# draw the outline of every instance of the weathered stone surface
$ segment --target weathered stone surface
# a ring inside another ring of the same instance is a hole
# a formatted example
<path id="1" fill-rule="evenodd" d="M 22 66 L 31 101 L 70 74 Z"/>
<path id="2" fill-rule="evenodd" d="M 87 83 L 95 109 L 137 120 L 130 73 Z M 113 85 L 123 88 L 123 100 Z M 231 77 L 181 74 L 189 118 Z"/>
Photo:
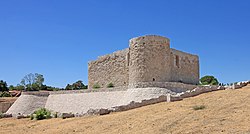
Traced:
<path id="1" fill-rule="evenodd" d="M 172 96 L 171 94 L 169 101 L 168 102 L 180 101 L 184 99 L 183 98 L 179 96 L 174 96 L 176 95 Z"/>
<path id="2" fill-rule="evenodd" d="M 187 53 L 179 51 L 180 50 L 171 49 L 171 70 L 171 82 L 182 82 L 192 84 L 198 84 L 199 82 L 199 57 L 196 55 L 194 55 Z"/>
<path id="3" fill-rule="evenodd" d="M 128 49 L 126 49 L 124 50 L 115 52 L 112 54 L 107 55 L 99 57 L 97 61 L 95 61 L 89 62 L 88 67 L 88 78 L 89 82 L 88 84 L 89 88 L 93 88 L 94 84 L 98 84 L 101 88 L 106 88 L 109 83 L 113 83 L 115 87 L 126 86 L 128 85 L 128 65 L 127 61 L 128 57 Z"/>
<path id="4" fill-rule="evenodd" d="M 62 119 L 71 118 L 75 117 L 75 115 L 71 113 L 63 113 L 60 115 L 59 113 L 59 117 L 64 118 Z"/>
<path id="5" fill-rule="evenodd" d="M 192 86 L 185 84 L 175 83 L 171 83 L 172 89 L 160 88 L 155 87 L 141 88 L 134 88 L 125 90 L 109 91 L 97 92 L 77 93 L 73 92 L 75 91 L 69 92 L 56 92 L 58 93 L 53 92 L 46 98 L 39 96 L 39 93 L 37 97 L 35 93 L 29 94 L 21 95 L 19 102 L 17 101 L 18 105 L 17 105 L 11 109 L 17 113 L 26 114 L 30 114 L 39 107 L 44 107 L 50 110 L 54 113 L 56 112 L 61 113 L 70 113 L 80 115 L 91 114 L 106 114 L 112 111 L 120 111 L 127 110 L 143 106 L 161 102 L 168 101 L 166 102 L 177 101 L 187 97 L 191 97 L 202 93 L 221 89 L 221 87 L 213 86 L 204 87 L 198 86 Z M 43 105 L 41 105 L 35 102 L 43 102 Z M 178 91 L 183 91 L 179 89 L 180 88 L 184 89 L 183 92 L 176 92 Z M 191 90 L 185 90 L 184 91 L 185 87 Z M 31 100 L 28 103 L 27 99 Z"/>
<path id="6" fill-rule="evenodd" d="M 28 115 L 32 113 L 36 110 L 40 108 L 44 108 L 47 101 L 48 95 L 50 94 L 38 93 L 37 93 L 33 92 L 35 93 L 30 93 L 22 94 L 8 110 L 6 113 L 8 114 L 12 114 L 14 117 L 20 114 L 23 115 Z"/>
<path id="7" fill-rule="evenodd" d="M 8 114 L 4 113 L 2 116 L 2 118 L 11 118 L 12 116 L 12 114 Z"/>
<path id="8" fill-rule="evenodd" d="M 232 84 L 234 85 L 228 86 L 226 86 L 226 89 L 238 89 L 243 87 L 249 84 L 250 84 L 250 81 L 241 81 L 243 82 L 239 82 Z"/>
<path id="9" fill-rule="evenodd" d="M 172 97 L 174 97 L 173 100 L 174 101 L 175 101 L 174 99 L 179 100 L 183 99 L 184 98 L 193 97 L 203 93 L 215 91 L 220 90 L 225 90 L 225 87 L 221 86 L 197 86 L 197 87 L 191 90 L 187 90 L 186 92 L 178 93 L 176 95 L 172 95 Z"/>
<path id="10" fill-rule="evenodd" d="M 49 96 L 46 104 L 45 107 L 46 108 L 53 111 L 53 112 L 66 113 L 71 113 L 75 114 L 77 113 L 82 115 L 83 114 L 88 113 L 86 112 L 90 109 L 93 109 L 110 108 L 110 107 L 118 105 L 120 100 L 122 99 L 126 91 L 114 91 L 110 92 L 98 92 L 82 93 L 78 93 L 58 94 L 52 94 Z"/>
<path id="11" fill-rule="evenodd" d="M 16 117 L 16 119 L 20 119 L 27 118 L 23 115 L 18 115 L 14 117 Z"/>
<path id="12" fill-rule="evenodd" d="M 170 59 L 170 44 L 169 39 L 159 36 L 143 36 L 141 37 L 137 37 L 130 40 L 129 47 L 129 53 L 130 57 L 129 62 L 129 84 L 131 88 L 133 86 L 131 85 L 136 85 L 136 83 L 145 82 L 164 82 L 171 81 L 171 77 L 170 70 L 171 72 Z"/>
<path id="13" fill-rule="evenodd" d="M 169 100 L 168 97 L 170 97 L 170 96 L 166 94 L 167 95 L 162 95 L 156 98 L 142 100 L 138 102 L 133 101 L 125 105 L 115 106 L 117 107 L 111 107 L 113 108 L 109 111 L 116 112 L 124 111 L 128 110 L 144 106 L 154 104 L 161 102 L 165 102 Z"/>
<path id="14" fill-rule="evenodd" d="M 112 110 L 102 108 L 100 109 L 90 109 L 87 111 L 87 115 L 104 115 L 109 114 Z"/>
<path id="15" fill-rule="evenodd" d="M 197 87 L 197 85 L 186 84 L 182 83 L 174 82 L 138 82 L 134 85 L 132 85 L 132 87 L 137 88 L 146 88 L 150 87 L 165 88 L 171 90 L 173 92 L 178 93 L 185 92 L 185 91 L 193 89 Z"/>

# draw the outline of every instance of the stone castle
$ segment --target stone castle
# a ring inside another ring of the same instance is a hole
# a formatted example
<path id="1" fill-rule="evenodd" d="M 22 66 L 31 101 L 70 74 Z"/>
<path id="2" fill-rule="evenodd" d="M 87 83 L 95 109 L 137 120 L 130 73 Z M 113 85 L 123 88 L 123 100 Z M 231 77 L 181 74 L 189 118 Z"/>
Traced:
<path id="1" fill-rule="evenodd" d="M 179 100 L 206 92 L 219 90 L 222 88 L 212 87 L 204 87 L 196 85 L 199 81 L 199 60 L 198 56 L 186 53 L 170 48 L 170 43 L 169 39 L 159 36 L 151 35 L 134 38 L 130 40 L 129 48 L 109 55 L 103 56 L 97 60 L 89 63 L 89 89 L 85 90 L 48 92 L 23 92 L 22 94 L 6 113 L 14 116 L 23 115 L 29 115 L 39 108 L 45 108 L 55 113 L 72 113 L 76 115 L 107 114 L 107 113 L 127 110 L 143 106 L 167 101 L 168 102 Z M 101 88 L 97 90 L 91 90 L 93 86 L 98 84 Z M 114 88 L 106 88 L 109 83 L 113 83 Z"/>
<path id="2" fill-rule="evenodd" d="M 199 83 L 199 58 L 197 55 L 193 55 L 170 48 L 170 40 L 164 37 L 153 35 L 144 36 L 133 38 L 129 41 L 129 48 L 124 50 L 118 51 L 111 54 L 99 57 L 98 60 L 89 62 L 88 69 L 89 88 L 92 88 L 95 84 L 101 87 L 106 87 L 110 83 L 114 84 L 115 87 L 125 86 L 130 88 L 151 87 L 153 86 L 158 87 L 163 87 L 164 83 L 169 82 L 178 82 L 188 84 L 194 84 L 194 85 Z"/>
<path id="3" fill-rule="evenodd" d="M 40 108 L 45 108 L 49 110 L 53 113 L 59 113 L 60 116 L 72 114 L 77 117 L 87 115 L 97 114 L 102 115 L 112 112 L 116 112 L 123 111 L 144 106 L 161 102 L 166 102 L 179 101 L 185 98 L 192 97 L 203 93 L 226 89 L 222 86 L 205 86 L 197 85 L 199 81 L 199 60 L 198 56 L 186 53 L 170 48 L 170 43 L 169 39 L 159 36 L 151 35 L 149 36 L 144 36 L 131 39 L 130 42 L 129 48 L 109 55 L 103 56 L 97 60 L 89 63 L 89 89 L 85 90 L 66 91 L 64 90 L 60 91 L 42 92 L 23 92 L 21 95 L 9 109 L 6 113 L 16 117 L 20 116 L 20 117 L 32 114 L 36 110 Z M 248 85 L 250 82 L 243 82 L 232 88 L 237 88 Z M 97 83 L 101 88 L 97 90 L 90 89 Z M 115 88 L 106 88 L 109 83 L 113 83 Z"/>

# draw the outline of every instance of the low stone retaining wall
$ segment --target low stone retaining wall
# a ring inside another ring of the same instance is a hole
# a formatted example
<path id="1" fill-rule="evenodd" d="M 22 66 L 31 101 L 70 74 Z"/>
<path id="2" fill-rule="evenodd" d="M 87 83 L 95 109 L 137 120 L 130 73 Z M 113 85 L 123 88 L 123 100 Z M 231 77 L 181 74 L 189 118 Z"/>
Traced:
<path id="1" fill-rule="evenodd" d="M 121 87 L 106 88 L 91 89 L 75 90 L 70 90 L 56 91 L 52 91 L 48 93 L 51 94 L 69 94 L 82 93 L 86 93 L 101 92 L 106 92 L 121 91 L 126 91 L 128 89 L 125 85 L 125 87 L 123 86 L 119 86 Z"/>
<path id="2" fill-rule="evenodd" d="M 47 101 L 48 95 L 41 93 L 37 93 L 33 92 L 35 93 L 26 93 L 22 94 L 8 110 L 6 113 L 9 114 L 13 114 L 11 115 L 15 117 L 21 114 L 26 115 L 28 115 L 32 113 L 36 110 L 40 108 L 44 108 Z"/>
<path id="3" fill-rule="evenodd" d="M 38 92 L 26 93 L 22 94 L 18 99 L 11 107 L 6 113 L 11 114 L 14 116 L 19 114 L 25 114 L 27 115 L 32 113 L 39 108 L 46 108 L 54 112 L 65 113 L 71 113 L 77 116 L 76 117 L 85 115 L 94 114 L 101 114 L 99 115 L 107 114 L 111 112 L 123 111 L 147 105 L 163 102 L 179 101 L 185 98 L 196 96 L 203 93 L 215 91 L 220 90 L 224 90 L 226 87 L 218 86 L 204 86 L 188 85 L 180 83 L 166 83 L 165 87 L 166 86 L 174 86 L 170 89 L 156 87 L 140 88 L 113 90 L 105 91 L 107 90 L 101 90 L 104 92 L 91 92 L 89 91 L 82 93 L 83 91 L 78 92 L 72 91 L 49 92 L 43 93 Z M 187 86 L 186 90 L 182 92 L 179 92 L 183 90 Z M 245 83 L 241 85 L 246 85 Z"/>
<path id="4" fill-rule="evenodd" d="M 52 94 L 49 96 L 46 104 L 45 107 L 46 108 L 52 111 L 61 113 L 65 113 L 82 114 L 80 115 L 87 113 L 88 110 L 91 109 L 110 108 L 110 107 L 119 105 L 119 101 L 121 100 L 124 95 L 126 91 L 115 91 L 111 92 L 99 92 L 87 93 L 67 94 Z"/>
<path id="5" fill-rule="evenodd" d="M 125 91 L 102 92 L 96 92 L 77 94 L 51 94 L 48 98 L 45 108 L 46 108 L 55 112 L 66 113 L 71 113 L 83 115 L 87 113 L 88 113 L 89 110 L 94 109 L 111 109 L 118 106 L 128 105 L 132 102 L 135 102 L 142 103 L 143 100 L 148 100 L 156 98 L 158 98 L 163 95 L 172 94 L 176 94 L 165 88 L 137 88 L 135 89 L 129 89 Z"/>
<path id="6" fill-rule="evenodd" d="M 243 87 L 249 84 L 250 84 L 250 81 L 244 81 L 236 83 L 235 83 L 231 86 L 226 86 L 226 89 L 238 89 Z"/>
<path id="7" fill-rule="evenodd" d="M 129 87 L 141 88 L 154 87 L 165 88 L 177 93 L 184 92 L 188 90 L 189 90 L 193 89 L 197 87 L 197 85 L 186 84 L 182 83 L 174 82 L 138 82 L 140 83 L 130 84 Z"/>
<path id="8" fill-rule="evenodd" d="M 185 98 L 193 97 L 198 95 L 204 93 L 221 90 L 223 90 L 226 88 L 219 86 L 199 86 L 194 89 L 186 91 L 186 92 L 174 94 L 170 91 L 166 91 L 159 89 L 155 89 L 153 90 L 157 90 L 163 93 L 162 95 L 158 96 L 152 96 L 148 98 L 141 99 L 140 101 L 131 101 L 125 105 L 116 106 L 109 109 L 92 109 L 87 112 L 88 115 L 96 114 L 99 115 L 108 114 L 111 112 L 115 112 L 124 111 L 140 107 L 144 106 L 158 103 L 163 102 L 170 102 L 183 100 Z M 132 99 L 134 95 L 135 96 L 144 96 L 136 94 L 146 89 L 140 89 L 130 89 L 133 90 L 141 90 L 141 91 L 134 93 L 130 92 L 133 93 L 130 95 Z M 149 90 L 148 88 L 147 90 Z M 127 102 L 129 102 L 128 100 Z"/>
<path id="9" fill-rule="evenodd" d="M 83 115 L 87 114 L 89 110 L 94 109 L 112 109 L 115 107 L 131 105 L 131 102 L 137 102 L 134 104 L 141 103 L 146 104 L 144 100 L 151 100 L 169 94 L 177 94 L 165 88 L 137 88 L 135 89 L 130 89 L 123 91 L 98 92 L 80 93 L 74 93 L 70 92 L 59 94 L 58 92 L 53 94 L 43 93 L 35 92 L 29 93 L 27 92 L 21 95 L 13 106 L 9 109 L 7 113 L 16 116 L 20 114 L 28 115 L 32 113 L 36 110 L 44 107 L 54 112 L 65 113 L 71 113 L 79 115 Z M 146 102 L 151 104 L 151 102 Z"/>
<path id="10" fill-rule="evenodd" d="M 48 97 L 50 94 L 50 92 L 48 91 L 31 91 L 29 92 L 22 92 L 22 95 L 31 95 L 44 97 Z"/>

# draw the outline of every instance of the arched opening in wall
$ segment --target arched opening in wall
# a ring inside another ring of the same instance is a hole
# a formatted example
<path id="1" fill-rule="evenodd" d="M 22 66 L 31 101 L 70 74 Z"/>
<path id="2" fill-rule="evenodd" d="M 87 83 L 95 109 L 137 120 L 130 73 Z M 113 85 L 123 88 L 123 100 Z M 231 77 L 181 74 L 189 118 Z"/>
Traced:
<path id="1" fill-rule="evenodd" d="M 176 55 L 176 63 L 175 63 L 178 68 L 180 67 L 180 62 L 179 64 L 180 60 L 179 62 L 179 56 Z"/>
<path id="2" fill-rule="evenodd" d="M 155 78 L 153 78 L 153 81 L 155 81 Z"/>

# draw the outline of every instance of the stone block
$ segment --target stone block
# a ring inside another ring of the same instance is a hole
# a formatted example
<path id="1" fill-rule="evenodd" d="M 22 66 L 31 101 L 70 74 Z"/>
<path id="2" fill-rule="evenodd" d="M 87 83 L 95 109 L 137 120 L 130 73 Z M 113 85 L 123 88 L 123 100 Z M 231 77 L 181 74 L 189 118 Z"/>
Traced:
<path id="1" fill-rule="evenodd" d="M 68 118 L 72 118 L 76 116 L 75 115 L 71 113 L 63 113 L 59 116 L 64 119 Z"/>

